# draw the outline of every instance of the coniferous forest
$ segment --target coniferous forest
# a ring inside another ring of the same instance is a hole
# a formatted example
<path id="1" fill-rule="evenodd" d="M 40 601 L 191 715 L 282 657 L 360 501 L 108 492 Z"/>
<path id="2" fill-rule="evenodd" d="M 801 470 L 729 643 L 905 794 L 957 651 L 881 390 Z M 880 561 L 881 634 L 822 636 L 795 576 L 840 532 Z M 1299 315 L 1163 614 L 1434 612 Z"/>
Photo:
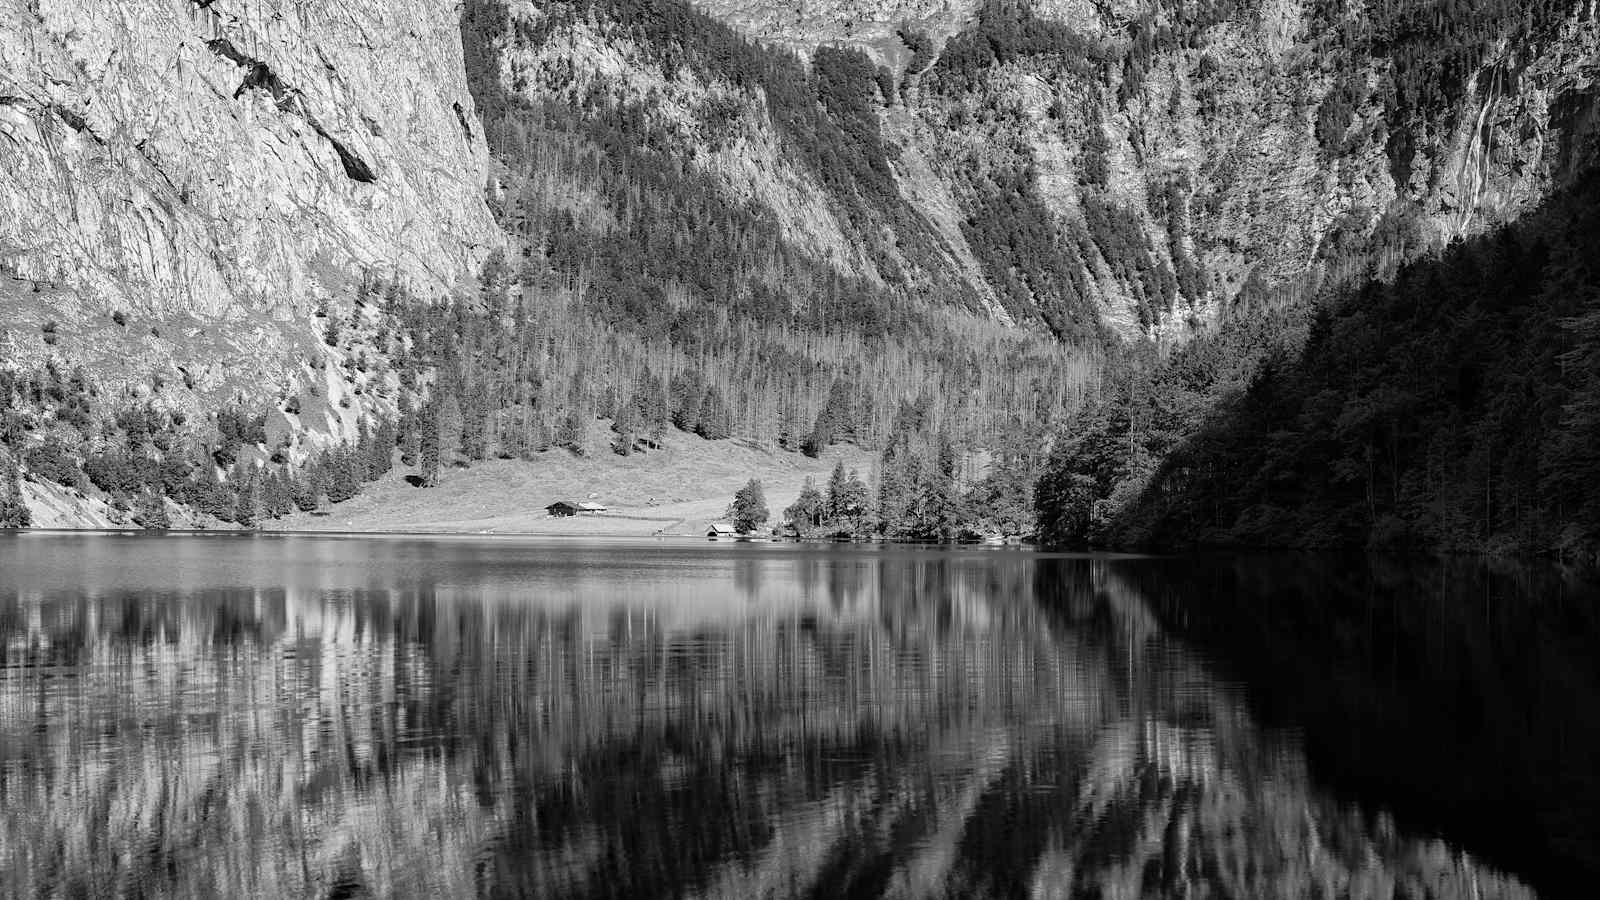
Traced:
<path id="1" fill-rule="evenodd" d="M 1064 432 L 1038 488 L 1043 537 L 1063 544 L 1130 545 L 1234 544 L 1297 547 L 1367 546 L 1380 548 L 1591 555 L 1600 538 L 1600 287 L 1600 180 L 1590 173 L 1515 224 L 1463 242 L 1404 267 L 1393 281 L 1327 291 L 1307 308 L 1252 312 L 1160 360 L 1128 354 L 1111 366 L 1103 400 L 1086 408 Z"/>

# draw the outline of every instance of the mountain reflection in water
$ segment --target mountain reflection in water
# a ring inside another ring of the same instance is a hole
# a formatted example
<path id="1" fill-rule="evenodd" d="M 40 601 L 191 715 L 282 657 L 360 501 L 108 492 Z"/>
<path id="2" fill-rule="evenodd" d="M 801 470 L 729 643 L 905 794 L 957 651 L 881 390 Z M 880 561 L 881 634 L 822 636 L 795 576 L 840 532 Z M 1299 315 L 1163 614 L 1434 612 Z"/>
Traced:
<path id="1" fill-rule="evenodd" d="M 1240 610 L 1284 585 L 1267 562 L 1115 560 L 1001 552 L 811 547 L 326 538 L 164 538 L 30 534 L 0 540 L 0 896 L 942 896 L 1525 897 L 1545 865 L 1593 874 L 1593 862 L 1566 840 L 1594 834 L 1581 812 L 1533 808 L 1556 798 L 1534 792 L 1520 801 L 1560 826 L 1500 855 L 1481 822 L 1451 829 L 1486 762 L 1453 760 L 1426 773 L 1428 710 L 1385 706 L 1428 702 L 1427 685 L 1351 674 L 1385 664 L 1338 651 L 1362 640 L 1359 622 L 1337 609 L 1272 616 Z M 1363 726 L 1421 714 L 1385 782 L 1375 755 L 1350 750 L 1326 723 L 1297 720 L 1296 706 L 1348 719 L 1346 742 L 1386 742 Z M 1595 714 L 1580 713 L 1559 753 L 1531 751 L 1517 761 L 1573 769 L 1565 786 L 1576 804 L 1596 796 L 1586 766 Z M 1459 686 L 1508 709 L 1548 671 Z M 1245 634 L 1280 643 L 1253 663 L 1229 646 Z M 1452 647 L 1453 620 L 1418 621 L 1434 647 Z M 1593 697 L 1593 663 L 1562 684 Z M 1389 813 L 1390 782 L 1418 788 Z M 1335 648 L 1326 659 L 1294 649 L 1310 640 Z M 1292 635 L 1295 616 L 1327 633 Z M 1327 667 L 1320 687 L 1307 666 Z"/>

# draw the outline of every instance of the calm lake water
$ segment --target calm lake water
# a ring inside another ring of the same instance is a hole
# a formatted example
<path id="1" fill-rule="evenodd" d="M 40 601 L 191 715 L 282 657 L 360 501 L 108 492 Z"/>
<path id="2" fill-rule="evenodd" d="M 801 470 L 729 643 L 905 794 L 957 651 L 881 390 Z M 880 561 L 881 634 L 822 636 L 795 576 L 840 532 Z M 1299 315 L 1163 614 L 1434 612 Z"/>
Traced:
<path id="1" fill-rule="evenodd" d="M 1590 586 L 1553 568 L 1320 557 L 1116 559 L 995 551 L 651 542 L 559 543 L 526 540 L 0 534 L 0 896 L 356 897 L 513 896 L 1503 897 L 1585 895 L 1600 876 L 1600 606 Z"/>

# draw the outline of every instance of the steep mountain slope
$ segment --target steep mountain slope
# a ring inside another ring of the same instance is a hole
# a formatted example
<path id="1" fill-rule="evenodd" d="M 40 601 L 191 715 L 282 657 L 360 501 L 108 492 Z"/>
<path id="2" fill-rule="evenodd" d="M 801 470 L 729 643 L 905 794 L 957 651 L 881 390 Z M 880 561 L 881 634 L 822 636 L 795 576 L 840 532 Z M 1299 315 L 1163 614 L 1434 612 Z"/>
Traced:
<path id="1" fill-rule="evenodd" d="M 0 11 L 0 176 L 0 309 L 4 309 L 4 356 L 16 368 L 39 368 L 47 358 L 86 365 L 98 381 L 141 395 L 187 381 L 201 396 L 169 391 L 171 403 L 202 412 L 239 393 L 253 401 L 312 381 L 307 364 L 322 354 L 314 308 L 329 297 L 343 300 L 367 268 L 381 269 L 425 295 L 439 296 L 471 273 L 500 238 L 483 199 L 486 153 L 464 81 L 455 11 L 446 3 L 195 3 L 188 0 L 127 0 L 112 5 L 4 0 Z M 58 342 L 47 345 L 39 333 L 45 321 L 57 322 Z"/>
<path id="2" fill-rule="evenodd" d="M 1396 264 L 1420 251 L 1515 218 L 1563 179 L 1573 112 L 1565 99 L 1594 79 L 1600 33 L 1590 4 L 1576 2 L 1494 3 L 1468 7 L 1425 0 L 1377 5 L 1293 0 L 1151 0 L 1105 3 L 1005 0 L 936 4 L 810 3 L 797 15 L 787 5 L 716 1 L 704 5 L 728 20 L 797 46 L 826 41 L 857 42 L 895 71 L 898 104 L 885 111 L 885 137 L 911 157 L 896 173 L 902 184 L 937 180 L 938 190 L 904 191 L 914 207 L 940 220 L 917 195 L 955 198 L 963 230 L 996 294 L 1035 309 L 1090 298 L 1124 337 L 1151 329 L 1181 336 L 1183 319 L 1209 319 L 1228 301 L 1293 293 L 1328 278 L 1392 274 Z"/>
<path id="3" fill-rule="evenodd" d="M 756 0 L 469 0 L 460 10 L 430 2 L 314 8 L 294 1 L 243 5 L 140 0 L 87 16 L 72 3 L 3 1 L 13 27 L 0 36 L 0 295 L 7 380 L 0 388 L 0 472 L 101 489 L 110 505 L 164 507 L 163 496 L 246 521 L 323 492 L 308 465 L 346 442 L 374 469 L 342 477 L 334 501 L 389 464 L 391 439 L 429 484 L 444 463 L 585 447 L 590 422 L 614 420 L 617 453 L 659 445 L 672 428 L 815 449 L 837 439 L 880 447 L 912 420 L 922 431 L 912 484 L 963 452 L 1000 448 L 1019 473 L 1033 471 L 1050 428 L 1102 389 L 1096 359 L 1142 341 L 1169 348 L 1209 331 L 1276 328 L 1264 310 L 1298 304 L 1335 285 L 1387 278 L 1426 252 L 1513 220 L 1574 179 L 1586 154 L 1600 37 L 1593 3 L 1298 0 L 922 0 L 773 3 Z M 1132 460 L 1130 486 L 1154 471 L 1144 458 Z"/>
<path id="4" fill-rule="evenodd" d="M 1385 115 L 1429 128 L 1392 129 L 1384 148 L 1392 176 L 1415 192 L 1402 218 L 1391 212 L 1380 227 L 1405 239 L 1378 257 L 1357 255 L 1353 276 L 1265 313 L 1236 312 L 1203 338 L 1169 357 L 1128 355 L 1108 373 L 1112 389 L 1070 427 L 1037 497 L 1046 533 L 1064 543 L 1399 547 L 1498 553 L 1551 553 L 1592 560 L 1600 548 L 1594 473 L 1595 253 L 1597 58 L 1589 48 L 1596 24 L 1593 6 L 1533 5 L 1515 11 L 1492 6 L 1446 15 L 1399 17 L 1413 27 L 1387 46 L 1394 93 Z M 1493 34 L 1510 22 L 1523 39 L 1446 45 L 1438 34 Z"/>
<path id="5" fill-rule="evenodd" d="M 218 432 L 217 412 L 237 407 L 262 425 L 260 450 L 245 454 L 252 468 L 273 452 L 297 463 L 330 444 L 355 438 L 364 415 L 393 418 L 398 400 L 393 379 L 324 341 L 326 316 L 347 316 L 358 285 L 374 270 L 426 297 L 443 297 L 503 240 L 484 200 L 486 154 L 464 78 L 456 10 L 442 2 L 313 4 L 290 0 L 248 3 L 130 0 L 109 5 L 3 0 L 0 9 L 0 142 L 0 429 L 11 452 L 0 450 L 0 470 L 15 469 L 14 456 L 35 476 L 72 483 L 108 441 L 145 460 L 191 460 L 194 477 L 205 483 L 208 450 L 238 442 Z M 165 481 L 168 492 L 187 481 L 173 471 Z M 121 428 L 131 409 L 139 427 Z M 230 448 L 219 471 L 232 470 Z"/>
<path id="6" fill-rule="evenodd" d="M 1403 267 L 1393 282 L 1332 293 L 1313 309 L 1282 318 L 1274 334 L 1242 327 L 1202 339 L 1169 362 L 1120 375 L 1117 401 L 1098 406 L 1075 423 L 1038 495 L 1047 527 L 1056 541 L 1173 545 L 1193 542 L 1308 547 L 1362 546 L 1500 553 L 1547 553 L 1594 561 L 1600 549 L 1600 282 L 1600 176 L 1593 172 L 1517 222 Z M 1195 385 L 1226 371 L 1208 395 L 1195 395 Z"/>

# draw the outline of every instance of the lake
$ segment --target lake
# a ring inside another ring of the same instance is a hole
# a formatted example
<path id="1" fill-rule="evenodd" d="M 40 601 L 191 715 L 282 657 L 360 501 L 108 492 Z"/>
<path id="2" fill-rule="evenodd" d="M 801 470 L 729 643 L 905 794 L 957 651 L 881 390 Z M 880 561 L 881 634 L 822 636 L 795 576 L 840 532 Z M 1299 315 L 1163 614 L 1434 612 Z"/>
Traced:
<path id="1" fill-rule="evenodd" d="M 1600 608 L 1592 582 L 1550 566 L 1329 556 L 1091 557 L 1002 549 L 877 548 L 733 543 L 0 533 L 0 896 L 533 897 L 985 896 L 1490 897 L 1560 896 L 1600 875 Z"/>

